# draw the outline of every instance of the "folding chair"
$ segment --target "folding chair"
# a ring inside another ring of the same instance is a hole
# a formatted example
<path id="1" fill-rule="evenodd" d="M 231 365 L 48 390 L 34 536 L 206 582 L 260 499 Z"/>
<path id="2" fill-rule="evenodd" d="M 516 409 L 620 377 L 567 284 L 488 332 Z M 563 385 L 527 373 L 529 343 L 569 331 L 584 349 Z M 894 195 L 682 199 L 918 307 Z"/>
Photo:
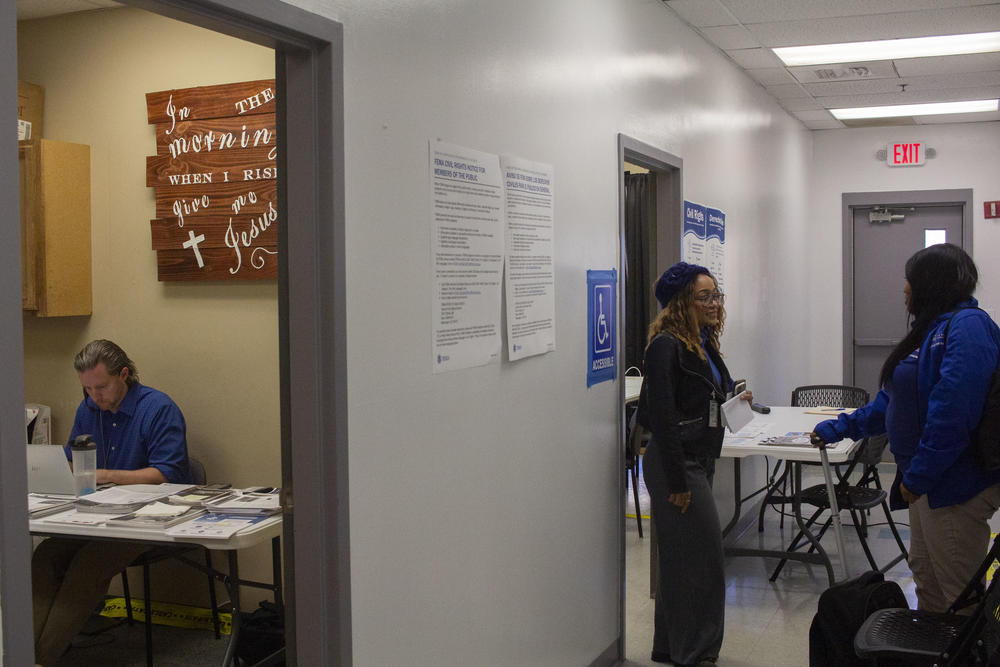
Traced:
<path id="1" fill-rule="evenodd" d="M 994 577 L 988 587 L 984 587 L 983 581 L 988 570 L 1000 554 L 1000 538 L 997 537 L 984 560 L 964 590 L 946 612 L 938 613 L 906 609 L 882 609 L 869 616 L 855 635 L 854 646 L 856 654 L 862 659 L 873 660 L 880 664 L 947 667 L 994 664 L 1000 648 L 1000 577 Z M 956 613 L 973 606 L 973 612 L 967 616 Z"/>

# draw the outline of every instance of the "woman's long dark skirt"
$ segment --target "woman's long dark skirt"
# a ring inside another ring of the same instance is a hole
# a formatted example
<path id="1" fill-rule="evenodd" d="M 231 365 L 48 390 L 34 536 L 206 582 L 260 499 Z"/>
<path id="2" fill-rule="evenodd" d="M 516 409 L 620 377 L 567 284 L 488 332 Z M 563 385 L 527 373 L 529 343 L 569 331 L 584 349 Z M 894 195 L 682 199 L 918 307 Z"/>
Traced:
<path id="1" fill-rule="evenodd" d="M 654 439 L 648 444 L 643 461 L 643 476 L 650 496 L 657 541 L 659 576 L 655 604 L 653 654 L 656 659 L 668 659 L 679 664 L 695 664 L 700 660 L 717 658 L 723 641 L 725 598 L 724 561 L 720 523 L 711 487 L 716 460 L 711 457 L 687 460 L 685 469 L 688 487 L 691 492 L 691 504 L 683 515 L 680 508 L 670 503 L 662 459 L 659 455 L 657 444 Z"/>

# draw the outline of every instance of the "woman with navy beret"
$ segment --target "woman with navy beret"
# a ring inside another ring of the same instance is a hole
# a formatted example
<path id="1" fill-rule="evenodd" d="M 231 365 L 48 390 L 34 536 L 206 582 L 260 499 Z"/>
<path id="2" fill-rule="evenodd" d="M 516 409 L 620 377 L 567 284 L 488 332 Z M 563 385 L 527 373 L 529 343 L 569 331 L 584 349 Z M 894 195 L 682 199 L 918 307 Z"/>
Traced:
<path id="1" fill-rule="evenodd" d="M 655 605 L 652 661 L 679 665 L 713 665 L 719 656 L 724 630 L 725 584 L 721 527 L 711 488 L 716 461 L 721 452 L 724 431 L 719 408 L 732 393 L 733 381 L 721 355 L 719 342 L 725 319 L 724 297 L 708 268 L 680 261 L 662 274 L 655 285 L 655 295 L 662 309 L 650 326 L 644 364 L 645 375 L 639 405 L 638 421 L 652 433 L 643 461 L 643 476 L 650 496 L 657 541 L 659 574 Z M 753 400 L 748 391 L 743 398 Z"/>

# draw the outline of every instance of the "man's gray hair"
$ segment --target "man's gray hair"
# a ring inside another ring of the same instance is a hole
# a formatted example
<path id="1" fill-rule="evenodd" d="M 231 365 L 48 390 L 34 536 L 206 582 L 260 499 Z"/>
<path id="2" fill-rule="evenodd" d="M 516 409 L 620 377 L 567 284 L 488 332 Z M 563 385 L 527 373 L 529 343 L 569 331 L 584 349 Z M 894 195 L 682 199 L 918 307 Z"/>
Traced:
<path id="1" fill-rule="evenodd" d="M 90 342 L 77 354 L 74 360 L 74 368 L 79 373 L 91 370 L 100 363 L 104 364 L 109 375 L 119 375 L 122 369 L 127 367 L 129 371 L 126 382 L 129 387 L 138 382 L 138 374 L 135 364 L 117 344 L 111 341 L 103 339 L 99 339 Z"/>

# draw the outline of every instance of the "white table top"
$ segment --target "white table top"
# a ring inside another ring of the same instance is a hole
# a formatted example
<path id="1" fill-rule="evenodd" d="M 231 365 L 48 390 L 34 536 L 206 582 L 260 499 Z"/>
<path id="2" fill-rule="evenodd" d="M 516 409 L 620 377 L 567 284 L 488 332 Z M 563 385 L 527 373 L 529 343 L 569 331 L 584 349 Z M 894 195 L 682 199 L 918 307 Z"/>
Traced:
<path id="1" fill-rule="evenodd" d="M 627 403 L 638 400 L 640 393 L 643 380 L 642 376 L 625 376 L 625 402 Z"/>
<path id="2" fill-rule="evenodd" d="M 784 435 L 790 432 L 810 432 L 820 422 L 831 417 L 805 413 L 812 408 L 800 407 L 772 406 L 770 414 L 766 415 L 755 413 L 752 423 L 736 434 L 732 434 L 727 430 L 721 455 L 725 457 L 741 458 L 754 455 L 765 455 L 783 459 L 808 462 L 821 462 L 820 449 L 810 446 L 763 445 L 758 442 L 764 438 Z M 830 463 L 841 463 L 847 461 L 860 442 L 847 439 L 826 447 Z"/>
<path id="3" fill-rule="evenodd" d="M 105 525 L 77 525 L 48 522 L 45 520 L 59 515 L 54 514 L 50 516 L 29 520 L 29 529 L 32 534 L 41 535 L 56 535 L 129 540 L 141 542 L 153 542 L 167 544 L 197 544 L 213 550 L 230 550 L 247 548 L 280 535 L 282 528 L 282 515 L 278 514 L 267 518 L 244 529 L 227 539 L 216 539 L 166 535 L 163 529 L 148 529 L 112 527 Z"/>

